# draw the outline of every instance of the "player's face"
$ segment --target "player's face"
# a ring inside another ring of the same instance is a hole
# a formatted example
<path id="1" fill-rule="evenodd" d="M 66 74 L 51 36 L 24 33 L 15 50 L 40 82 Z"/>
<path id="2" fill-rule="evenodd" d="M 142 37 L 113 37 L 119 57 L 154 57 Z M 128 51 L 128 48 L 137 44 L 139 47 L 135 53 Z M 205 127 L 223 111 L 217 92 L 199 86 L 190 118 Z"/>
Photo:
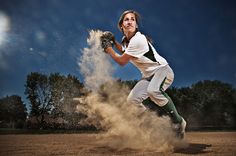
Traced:
<path id="1" fill-rule="evenodd" d="M 124 34 L 131 33 L 135 33 L 137 25 L 136 21 L 135 14 L 131 13 L 129 13 L 125 15 L 123 20 L 122 27 Z"/>

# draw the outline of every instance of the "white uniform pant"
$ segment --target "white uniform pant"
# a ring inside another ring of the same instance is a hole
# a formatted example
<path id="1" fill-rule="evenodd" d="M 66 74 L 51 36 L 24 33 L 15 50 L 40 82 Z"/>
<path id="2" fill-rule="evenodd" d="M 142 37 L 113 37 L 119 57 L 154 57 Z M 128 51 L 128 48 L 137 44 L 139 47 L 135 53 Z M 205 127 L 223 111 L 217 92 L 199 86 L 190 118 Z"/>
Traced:
<path id="1" fill-rule="evenodd" d="M 155 73 L 151 80 L 149 81 L 146 79 L 141 79 L 135 86 L 131 91 L 127 99 L 129 101 L 128 102 L 136 104 L 143 109 L 144 112 L 146 109 L 142 103 L 142 101 L 150 97 L 151 100 L 156 104 L 162 107 L 163 106 L 168 103 L 168 99 L 164 96 L 163 91 L 165 91 L 172 83 L 174 79 L 174 75 L 173 71 L 168 64 L 166 66 L 159 68 Z"/>

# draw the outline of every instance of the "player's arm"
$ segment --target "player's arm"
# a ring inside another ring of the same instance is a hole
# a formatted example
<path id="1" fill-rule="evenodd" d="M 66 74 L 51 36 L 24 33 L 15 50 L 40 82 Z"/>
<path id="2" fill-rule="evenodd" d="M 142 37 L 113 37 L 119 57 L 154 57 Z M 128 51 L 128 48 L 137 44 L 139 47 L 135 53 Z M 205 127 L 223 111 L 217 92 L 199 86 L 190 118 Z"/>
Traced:
<path id="1" fill-rule="evenodd" d="M 106 48 L 111 46 L 111 47 L 115 46 L 115 47 L 121 54 L 125 52 L 122 50 L 122 45 L 117 41 L 116 41 L 113 33 L 109 31 L 105 31 L 105 33 L 104 31 L 100 38 L 101 46 L 104 50 L 104 52 Z"/>
<path id="2" fill-rule="evenodd" d="M 106 47 L 106 51 L 105 49 L 106 53 L 107 53 L 112 57 L 114 61 L 116 61 L 119 65 L 123 66 L 129 62 L 129 60 L 133 57 L 129 55 L 125 53 L 124 53 L 121 55 L 117 54 L 113 49 L 112 47 L 108 47 L 107 49 Z"/>
<path id="3" fill-rule="evenodd" d="M 124 52 L 122 49 L 122 45 L 117 41 L 115 41 L 115 45 L 114 43 L 116 49 L 121 53 L 123 54 Z"/>

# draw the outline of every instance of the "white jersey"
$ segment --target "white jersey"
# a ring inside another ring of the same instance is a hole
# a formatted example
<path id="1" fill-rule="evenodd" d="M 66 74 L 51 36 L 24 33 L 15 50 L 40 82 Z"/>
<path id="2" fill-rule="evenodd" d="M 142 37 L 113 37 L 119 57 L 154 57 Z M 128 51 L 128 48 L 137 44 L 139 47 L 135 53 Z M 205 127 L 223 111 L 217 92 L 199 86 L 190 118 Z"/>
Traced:
<path id="1" fill-rule="evenodd" d="M 141 71 L 142 75 L 143 78 L 147 78 L 153 75 L 157 69 L 158 69 L 169 64 L 167 62 L 163 57 L 160 56 L 152 45 L 152 44 L 148 42 L 145 36 L 139 32 L 137 32 L 130 40 L 128 45 L 127 47 L 123 47 L 125 51 L 124 53 L 128 54 L 129 55 L 134 57 L 131 59 L 131 63 L 132 63 Z"/>

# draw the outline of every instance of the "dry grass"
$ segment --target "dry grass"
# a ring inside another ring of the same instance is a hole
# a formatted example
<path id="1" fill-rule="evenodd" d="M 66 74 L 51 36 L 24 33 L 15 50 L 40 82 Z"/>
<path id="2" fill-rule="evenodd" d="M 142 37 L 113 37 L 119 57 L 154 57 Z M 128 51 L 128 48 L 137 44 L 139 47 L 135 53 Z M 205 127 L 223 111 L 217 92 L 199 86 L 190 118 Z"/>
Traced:
<path id="1" fill-rule="evenodd" d="M 42 155 L 65 155 L 94 156 L 104 156 L 117 155 L 136 156 L 173 155 L 213 155 L 236 155 L 236 132 L 190 132 L 186 134 L 186 139 L 189 144 L 188 148 L 182 149 L 177 149 L 174 151 L 169 151 L 165 153 L 160 153 L 153 151 L 143 151 L 132 149 L 127 149 L 117 150 L 100 144 L 99 135 L 101 134 L 57 134 L 35 135 L 0 135 L 0 155 L 3 156 L 11 155 L 16 156 L 23 155 L 21 156 Z"/>

